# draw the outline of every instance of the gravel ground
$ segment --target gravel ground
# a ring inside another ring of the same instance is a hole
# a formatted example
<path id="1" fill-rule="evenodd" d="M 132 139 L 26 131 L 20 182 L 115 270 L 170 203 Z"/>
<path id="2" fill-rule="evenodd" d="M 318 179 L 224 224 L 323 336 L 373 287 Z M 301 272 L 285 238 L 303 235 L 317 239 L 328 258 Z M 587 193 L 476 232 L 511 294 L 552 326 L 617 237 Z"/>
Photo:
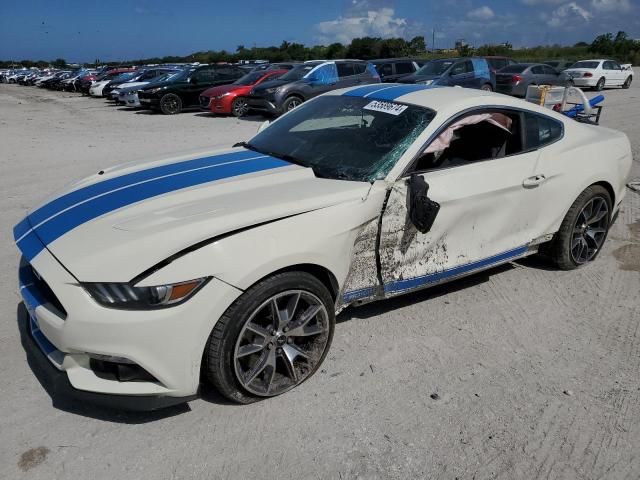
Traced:
<path id="1" fill-rule="evenodd" d="M 148 414 L 124 414 L 53 398 L 45 380 L 33 373 L 21 341 L 25 318 L 16 289 L 18 254 L 12 240 L 11 228 L 23 217 L 24 210 L 67 182 L 120 162 L 214 146 L 227 146 L 250 137 L 257 129 L 260 119 L 239 120 L 188 113 L 172 117 L 131 112 L 77 95 L 2 84 L 0 88 L 0 188 L 5 198 L 0 216 L 0 350 L 2 354 L 0 416 L 0 478 L 5 479 L 204 479 L 359 478 L 518 479 L 638 479 L 640 474 L 640 195 L 629 191 L 621 213 L 597 262 L 575 272 L 556 271 L 533 259 L 510 264 L 450 285 L 346 311 L 340 315 L 332 349 L 322 371 L 298 389 L 274 399 L 247 406 L 227 405 L 213 391 L 186 406 Z M 632 89 L 607 91 L 602 124 L 625 131 L 632 140 L 636 161 L 633 175 L 640 178 L 640 90 L 638 81 Z"/>

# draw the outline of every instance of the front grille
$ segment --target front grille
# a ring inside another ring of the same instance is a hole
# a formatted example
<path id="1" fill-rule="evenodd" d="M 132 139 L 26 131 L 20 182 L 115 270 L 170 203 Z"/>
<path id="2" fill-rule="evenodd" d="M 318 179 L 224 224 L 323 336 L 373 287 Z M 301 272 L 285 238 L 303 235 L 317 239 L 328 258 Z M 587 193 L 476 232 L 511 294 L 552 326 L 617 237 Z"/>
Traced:
<path id="1" fill-rule="evenodd" d="M 33 274 L 33 280 L 34 286 L 46 301 L 49 303 L 61 314 L 63 318 L 66 318 L 67 313 L 58 298 L 45 281 L 33 267 L 31 267 Z"/>
<path id="2" fill-rule="evenodd" d="M 200 106 L 204 108 L 208 108 L 210 104 L 211 99 L 210 97 L 202 96 L 201 96 L 199 97 L 200 101 Z"/>

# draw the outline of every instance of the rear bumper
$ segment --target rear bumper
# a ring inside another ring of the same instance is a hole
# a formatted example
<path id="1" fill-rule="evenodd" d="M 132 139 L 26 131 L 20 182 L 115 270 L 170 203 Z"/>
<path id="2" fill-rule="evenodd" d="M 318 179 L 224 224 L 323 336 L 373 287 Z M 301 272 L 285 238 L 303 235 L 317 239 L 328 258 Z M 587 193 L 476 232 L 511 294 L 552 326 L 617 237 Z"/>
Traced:
<path id="1" fill-rule="evenodd" d="M 592 77 L 574 77 L 576 78 L 571 78 L 570 81 L 572 81 L 574 86 L 581 87 L 595 87 L 599 79 L 600 78 Z"/>

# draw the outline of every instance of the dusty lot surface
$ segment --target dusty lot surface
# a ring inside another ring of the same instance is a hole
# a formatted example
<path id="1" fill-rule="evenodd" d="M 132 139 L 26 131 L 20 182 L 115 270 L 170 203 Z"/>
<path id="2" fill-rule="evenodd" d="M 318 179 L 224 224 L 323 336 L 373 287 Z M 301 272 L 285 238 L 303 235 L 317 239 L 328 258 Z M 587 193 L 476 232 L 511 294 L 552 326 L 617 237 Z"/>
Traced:
<path id="1" fill-rule="evenodd" d="M 0 386 L 0 478 L 13 479 L 270 479 L 296 478 L 581 479 L 640 479 L 640 195 L 630 191 L 600 259 L 577 272 L 559 272 L 533 259 L 511 264 L 448 286 L 347 311 L 340 316 L 332 349 L 322 371 L 300 388 L 281 397 L 249 406 L 227 405 L 211 392 L 187 406 L 153 414 L 123 414 L 58 399 L 33 372 L 20 339 L 25 322 L 16 286 L 18 256 L 10 231 L 26 209 L 69 181 L 114 164 L 150 156 L 229 144 L 251 137 L 259 121 L 211 118 L 190 112 L 174 117 L 126 112 L 95 99 L 4 84 L 0 86 L 0 190 L 4 193 L 0 215 Z M 637 83 L 630 91 L 608 90 L 602 124 L 626 131 L 635 147 L 634 176 L 640 177 L 640 90 Z"/>

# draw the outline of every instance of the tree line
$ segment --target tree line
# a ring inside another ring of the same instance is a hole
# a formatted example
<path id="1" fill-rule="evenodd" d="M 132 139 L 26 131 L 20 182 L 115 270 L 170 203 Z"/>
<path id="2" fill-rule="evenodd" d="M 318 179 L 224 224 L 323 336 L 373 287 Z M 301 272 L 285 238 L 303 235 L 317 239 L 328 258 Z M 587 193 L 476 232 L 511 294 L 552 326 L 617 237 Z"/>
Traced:
<path id="1" fill-rule="evenodd" d="M 591 43 L 579 42 L 572 46 L 550 45 L 515 49 L 508 43 L 497 45 L 482 45 L 476 48 L 466 45 L 461 46 L 456 50 L 428 51 L 424 36 L 417 36 L 411 39 L 367 37 L 355 38 L 347 45 L 336 43 L 308 47 L 299 43 L 284 41 L 278 46 L 262 47 L 238 45 L 234 52 L 212 50 L 196 52 L 185 56 L 170 56 L 135 59 L 127 59 L 105 63 L 116 65 L 137 65 L 167 63 L 203 63 L 236 62 L 240 60 L 266 60 L 272 62 L 299 61 L 318 59 L 357 58 L 365 60 L 379 58 L 412 57 L 430 59 L 455 56 L 488 56 L 493 55 L 506 56 L 523 61 L 541 61 L 555 59 L 578 60 L 596 56 L 612 58 L 624 63 L 640 64 L 640 41 L 631 39 L 626 32 L 621 31 L 616 34 L 608 33 L 597 36 Z M 53 66 L 62 69 L 68 64 L 64 59 L 59 58 L 53 61 L 40 60 L 0 61 L 0 69 L 20 65 L 28 68 Z M 97 58 L 93 64 L 98 65 L 104 64 Z"/>

